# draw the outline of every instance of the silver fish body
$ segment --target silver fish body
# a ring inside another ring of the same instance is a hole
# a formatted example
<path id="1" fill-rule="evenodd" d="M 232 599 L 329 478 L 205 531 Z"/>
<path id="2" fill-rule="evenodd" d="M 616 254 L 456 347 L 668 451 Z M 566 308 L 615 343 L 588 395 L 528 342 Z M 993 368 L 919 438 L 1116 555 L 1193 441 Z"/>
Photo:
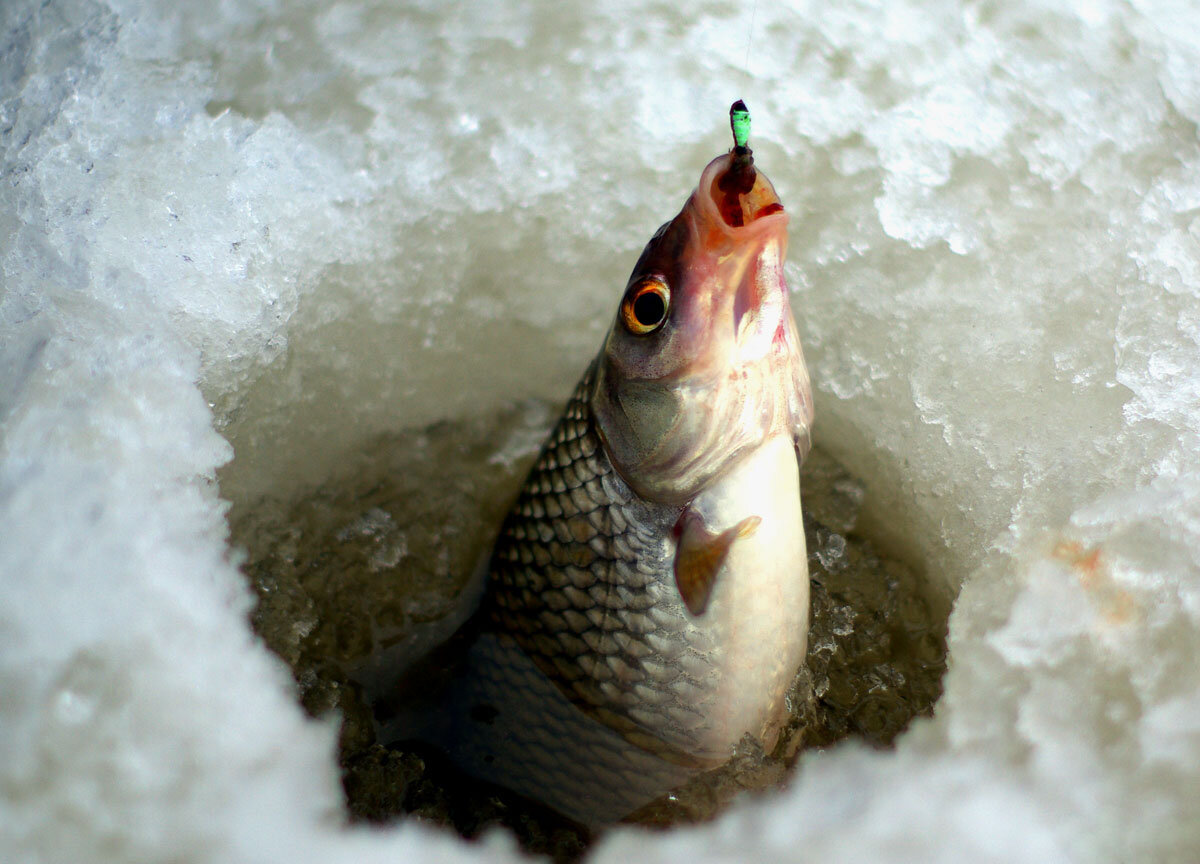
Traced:
<path id="1" fill-rule="evenodd" d="M 721 765 L 746 734 L 771 747 L 785 718 L 784 696 L 805 654 L 810 590 L 800 506 L 799 465 L 807 446 L 812 400 L 781 274 L 786 218 L 768 182 L 732 153 L 711 163 L 683 211 L 657 234 L 636 266 L 621 311 L 597 360 L 588 368 L 529 475 L 494 549 L 484 609 L 484 632 L 474 643 L 439 738 L 462 768 L 524 793 L 590 825 L 618 820 L 705 769 Z M 741 184 L 737 193 L 718 192 L 729 184 Z"/>

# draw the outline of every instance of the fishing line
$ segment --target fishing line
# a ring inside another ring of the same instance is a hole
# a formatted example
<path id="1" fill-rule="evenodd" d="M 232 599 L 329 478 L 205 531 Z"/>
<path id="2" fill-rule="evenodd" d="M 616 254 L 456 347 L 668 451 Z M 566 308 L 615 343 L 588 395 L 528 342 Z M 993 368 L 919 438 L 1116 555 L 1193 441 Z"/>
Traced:
<path id="1" fill-rule="evenodd" d="M 747 48 L 743 64 L 748 86 L 750 82 L 749 57 L 751 48 L 757 9 L 757 0 L 754 0 L 752 8 L 752 14 L 748 36 L 747 44 Z"/>

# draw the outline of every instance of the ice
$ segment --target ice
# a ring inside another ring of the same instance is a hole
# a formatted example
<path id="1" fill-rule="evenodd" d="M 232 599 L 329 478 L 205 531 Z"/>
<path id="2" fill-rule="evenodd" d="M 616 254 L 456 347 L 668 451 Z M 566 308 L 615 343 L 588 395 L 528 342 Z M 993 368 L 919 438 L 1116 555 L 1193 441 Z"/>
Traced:
<path id="1" fill-rule="evenodd" d="M 265 495 L 287 502 L 343 473 L 366 442 L 563 398 L 607 326 L 616 294 L 644 240 L 679 207 L 708 158 L 728 146 L 724 110 L 741 96 L 755 113 L 754 150 L 793 215 L 788 275 L 817 394 L 816 442 L 866 484 L 856 526 L 828 525 L 828 556 L 852 528 L 955 594 L 945 692 L 933 719 L 918 722 L 887 751 L 850 743 L 805 756 L 785 791 L 740 803 L 710 824 L 649 835 L 627 827 L 601 838 L 595 860 L 793 860 L 797 854 L 829 860 L 1193 860 L 1200 854 L 1200 470 L 1200 20 L 1188 2 L 711 4 L 691 10 L 652 4 L 273 3 L 9 2 L 0 7 L 0 525 L 0 859 L 19 861 L 428 861 L 520 858 L 511 838 L 495 833 L 476 847 L 412 821 L 374 830 L 346 826 L 335 758 L 337 724 L 305 719 L 285 667 L 250 631 L 251 592 L 227 533 Z M 404 567 L 437 545 L 373 501 L 331 529 L 357 531 L 366 568 Z M 319 624 L 298 607 L 295 634 Z"/>

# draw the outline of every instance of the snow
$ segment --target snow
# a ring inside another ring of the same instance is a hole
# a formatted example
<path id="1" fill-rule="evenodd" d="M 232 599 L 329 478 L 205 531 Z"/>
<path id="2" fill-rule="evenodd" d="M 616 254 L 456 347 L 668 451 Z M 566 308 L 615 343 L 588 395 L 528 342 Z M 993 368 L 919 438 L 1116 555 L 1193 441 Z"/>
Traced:
<path id="1" fill-rule="evenodd" d="M 412 822 L 374 831 L 345 825 L 334 759 L 336 728 L 304 717 L 282 665 L 250 633 L 250 593 L 228 541 L 228 511 L 323 479 L 365 440 L 447 418 L 483 415 L 525 398 L 562 399 L 599 342 L 629 268 L 647 237 L 679 207 L 708 158 L 728 146 L 724 111 L 741 96 L 755 113 L 754 151 L 793 215 L 788 275 L 817 394 L 816 441 L 866 483 L 861 529 L 956 592 L 946 690 L 937 712 L 882 753 L 852 743 L 805 757 L 786 791 L 739 805 L 710 825 L 650 836 L 624 828 L 602 840 L 596 860 L 794 860 L 1174 860 L 1200 856 L 1200 283 L 1200 19 L 1188 2 L 743 4 L 738 5 L 450 3 L 12 1 L 0 11 L 0 624 L 0 858 L 17 862 L 515 860 L 517 849 L 501 834 L 476 847 Z"/>

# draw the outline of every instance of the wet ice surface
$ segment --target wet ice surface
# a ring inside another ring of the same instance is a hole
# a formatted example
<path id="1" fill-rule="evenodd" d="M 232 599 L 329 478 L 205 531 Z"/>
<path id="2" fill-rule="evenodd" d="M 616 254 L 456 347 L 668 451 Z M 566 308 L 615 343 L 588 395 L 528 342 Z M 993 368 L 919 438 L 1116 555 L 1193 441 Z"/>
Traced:
<path id="1" fill-rule="evenodd" d="M 343 470 L 296 500 L 259 499 L 233 519 L 233 543 L 247 550 L 246 570 L 259 601 L 252 618 L 256 631 L 292 668 L 301 702 L 315 717 L 331 714 L 341 721 L 340 762 L 350 813 L 372 821 L 386 821 L 408 813 L 473 837 L 498 824 L 512 829 L 527 850 L 569 861 L 578 858 L 592 838 L 578 826 L 511 793 L 462 776 L 431 748 L 390 742 L 383 732 L 398 701 L 420 697 L 395 684 L 401 672 L 449 637 L 476 603 L 479 569 L 498 527 L 555 415 L 550 405 L 529 403 L 468 423 L 444 423 L 409 434 L 388 436 L 362 449 Z M 850 734 L 886 746 L 915 716 L 931 714 L 945 668 L 945 627 L 950 600 L 902 563 L 881 559 L 854 529 L 864 494 L 862 486 L 823 451 L 815 450 L 806 463 L 802 481 L 813 587 L 809 656 L 789 695 L 791 718 L 772 754 L 747 741 L 726 766 L 700 776 L 673 794 L 640 810 L 631 821 L 660 826 L 710 819 L 736 795 L 779 787 L 803 747 L 826 746 Z M 436 684 L 436 673 L 424 672 L 412 692 Z"/>
<path id="2" fill-rule="evenodd" d="M 518 858 L 506 834 L 487 834 L 482 849 L 409 820 L 378 832 L 346 824 L 333 724 L 303 714 L 289 670 L 252 635 L 253 594 L 228 543 L 227 500 L 242 508 L 268 492 L 293 502 L 380 436 L 489 415 L 521 399 L 560 400 L 598 344 L 637 252 L 727 141 L 724 110 L 739 96 L 753 109 L 755 154 L 792 215 L 788 276 L 816 392 L 816 443 L 866 486 L 858 529 L 892 560 L 918 562 L 953 595 L 945 691 L 933 720 L 918 720 L 885 751 L 852 740 L 803 756 L 789 786 L 697 826 L 652 836 L 622 827 L 599 841 L 595 860 L 794 860 L 901 860 L 1178 861 L 1200 854 L 1200 286 L 1200 18 L 1187 3 L 881 3 L 673 4 L 237 3 L 13 0 L 0 5 L 0 788 L 0 858 L 39 861 L 440 861 Z M 335 527 L 385 530 L 362 561 L 366 572 L 424 554 L 412 531 L 370 517 L 375 501 Z M 397 620 L 431 614 L 395 597 Z M 297 609 L 296 647 L 314 618 Z M 757 15 L 748 72 L 744 37 Z"/>

